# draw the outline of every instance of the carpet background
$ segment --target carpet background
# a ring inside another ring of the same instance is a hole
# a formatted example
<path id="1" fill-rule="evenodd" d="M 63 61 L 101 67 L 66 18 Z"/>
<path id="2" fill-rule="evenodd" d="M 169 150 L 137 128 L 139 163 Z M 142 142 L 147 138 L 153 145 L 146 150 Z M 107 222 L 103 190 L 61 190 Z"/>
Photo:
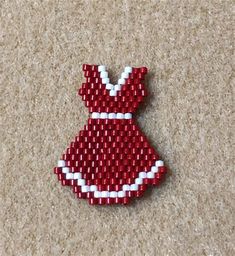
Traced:
<path id="1" fill-rule="evenodd" d="M 1 255 L 170 255 L 234 255 L 234 179 L 232 145 L 232 59 L 233 52 L 232 41 L 232 1 L 179 1 L 81 1 L 43 0 L 39 1 L 1 0 L 0 5 L 1 21 L 0 34 L 1 127 L 1 241 Z M 171 171 L 166 183 L 157 189 L 150 189 L 141 200 L 136 200 L 129 206 L 98 207 L 89 206 L 87 201 L 76 200 L 70 188 L 62 187 L 53 173 L 53 169 L 64 150 L 86 122 L 89 114 L 81 99 L 76 94 L 83 80 L 82 63 L 105 64 L 109 69 L 112 80 L 116 81 L 124 66 L 147 66 L 150 71 L 146 84 L 150 96 L 138 111 L 137 118 L 140 126 L 165 161 Z"/>

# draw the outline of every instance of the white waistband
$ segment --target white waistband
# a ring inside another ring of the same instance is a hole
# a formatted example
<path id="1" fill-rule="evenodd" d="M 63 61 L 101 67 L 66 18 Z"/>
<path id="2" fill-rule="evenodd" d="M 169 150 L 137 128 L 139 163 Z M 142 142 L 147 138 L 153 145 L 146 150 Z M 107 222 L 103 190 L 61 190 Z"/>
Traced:
<path id="1" fill-rule="evenodd" d="M 102 113 L 96 112 L 92 112 L 91 114 L 91 118 L 96 119 L 131 119 L 132 117 L 132 113 L 112 113 L 100 112 Z"/>

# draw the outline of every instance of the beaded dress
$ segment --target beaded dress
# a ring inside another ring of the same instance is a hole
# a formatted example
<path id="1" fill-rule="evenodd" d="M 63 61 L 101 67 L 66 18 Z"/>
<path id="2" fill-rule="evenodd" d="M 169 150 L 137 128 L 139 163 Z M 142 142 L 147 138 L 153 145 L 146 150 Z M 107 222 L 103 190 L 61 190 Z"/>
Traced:
<path id="1" fill-rule="evenodd" d="M 148 185 L 158 185 L 164 180 L 166 173 L 166 167 L 153 147 L 152 147 L 143 133 L 139 128 L 133 117 L 134 112 L 147 94 L 144 84 L 144 78 L 147 73 L 147 68 L 143 67 L 139 68 L 126 67 L 119 80 L 117 85 L 110 84 L 107 72 L 105 66 L 91 65 L 84 64 L 83 69 L 86 81 L 82 85 L 78 92 L 82 98 L 89 110 L 90 116 L 87 123 L 71 143 L 59 161 L 57 166 L 54 170 L 62 184 L 72 187 L 78 198 L 83 198 L 88 199 L 90 204 L 127 204 L 132 197 L 140 197 L 146 189 Z"/>

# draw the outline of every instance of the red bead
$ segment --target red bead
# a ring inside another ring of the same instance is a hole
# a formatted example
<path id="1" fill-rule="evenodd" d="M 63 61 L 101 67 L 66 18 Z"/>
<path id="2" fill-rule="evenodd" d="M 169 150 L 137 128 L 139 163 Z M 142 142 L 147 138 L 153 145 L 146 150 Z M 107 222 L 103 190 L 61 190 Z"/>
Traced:
<path id="1" fill-rule="evenodd" d="M 132 72 L 134 73 L 132 74 L 138 74 L 139 72 L 139 68 L 133 68 Z"/>
<path id="2" fill-rule="evenodd" d="M 61 171 L 62 171 L 60 167 L 55 167 L 54 169 L 54 173 L 57 174 L 61 173 Z"/>
<path id="3" fill-rule="evenodd" d="M 96 198 L 90 198 L 89 200 L 89 204 L 94 205 L 98 204 L 98 199 Z"/>
<path id="4" fill-rule="evenodd" d="M 69 186 L 70 184 L 70 180 L 66 180 L 65 179 L 61 180 L 62 187 L 63 186 Z"/>
<path id="5" fill-rule="evenodd" d="M 83 64 L 83 68 L 82 66 L 83 71 L 86 71 L 91 70 L 91 65 Z"/>
<path id="6" fill-rule="evenodd" d="M 130 199 L 129 201 L 129 198 L 125 197 L 123 199 L 123 203 L 124 205 L 129 203 Z"/>
<path id="7" fill-rule="evenodd" d="M 114 199 L 112 198 L 107 198 L 106 200 L 106 204 L 109 205 L 113 204 L 114 203 Z"/>
<path id="8" fill-rule="evenodd" d="M 79 186 L 73 186 L 73 191 L 75 194 L 81 191 Z"/>
<path id="9" fill-rule="evenodd" d="M 106 198 L 98 198 L 98 203 L 99 205 L 103 205 L 106 204 Z"/>
<path id="10" fill-rule="evenodd" d="M 166 174 L 167 172 L 167 168 L 164 166 L 160 166 L 159 168 L 158 166 L 159 172 L 159 173 Z"/>
<path id="11" fill-rule="evenodd" d="M 147 74 L 148 71 L 146 67 L 142 67 L 140 70 L 141 73 Z"/>

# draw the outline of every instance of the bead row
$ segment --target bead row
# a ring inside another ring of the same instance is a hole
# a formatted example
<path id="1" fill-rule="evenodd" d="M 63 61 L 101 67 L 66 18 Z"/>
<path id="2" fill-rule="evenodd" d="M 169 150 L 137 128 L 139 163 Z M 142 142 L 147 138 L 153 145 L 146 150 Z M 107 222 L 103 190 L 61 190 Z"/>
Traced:
<path id="1" fill-rule="evenodd" d="M 100 112 L 102 113 L 97 112 L 93 112 L 92 114 L 91 112 L 91 118 L 96 119 L 131 119 L 132 117 L 132 113 L 112 113 Z"/>
<path id="2" fill-rule="evenodd" d="M 156 175 L 163 166 L 164 168 L 164 164 L 162 160 L 159 160 L 155 162 L 154 166 L 151 167 L 150 171 L 146 172 L 140 172 L 138 176 L 135 180 L 133 184 L 125 184 L 123 185 L 121 190 L 119 191 L 98 191 L 98 187 L 95 185 L 86 185 L 86 180 L 82 178 L 82 174 L 80 172 L 74 173 L 70 172 L 70 168 L 65 166 L 66 164 L 64 160 L 59 160 L 58 163 L 58 167 L 62 169 L 62 173 L 66 174 L 65 175 L 65 179 L 68 180 L 76 180 L 77 184 L 77 185 L 81 187 L 81 192 L 83 193 L 94 192 L 94 197 L 97 198 L 122 198 L 126 196 L 126 192 L 129 191 L 138 191 L 140 185 L 143 185 L 145 179 L 154 179 Z"/>

